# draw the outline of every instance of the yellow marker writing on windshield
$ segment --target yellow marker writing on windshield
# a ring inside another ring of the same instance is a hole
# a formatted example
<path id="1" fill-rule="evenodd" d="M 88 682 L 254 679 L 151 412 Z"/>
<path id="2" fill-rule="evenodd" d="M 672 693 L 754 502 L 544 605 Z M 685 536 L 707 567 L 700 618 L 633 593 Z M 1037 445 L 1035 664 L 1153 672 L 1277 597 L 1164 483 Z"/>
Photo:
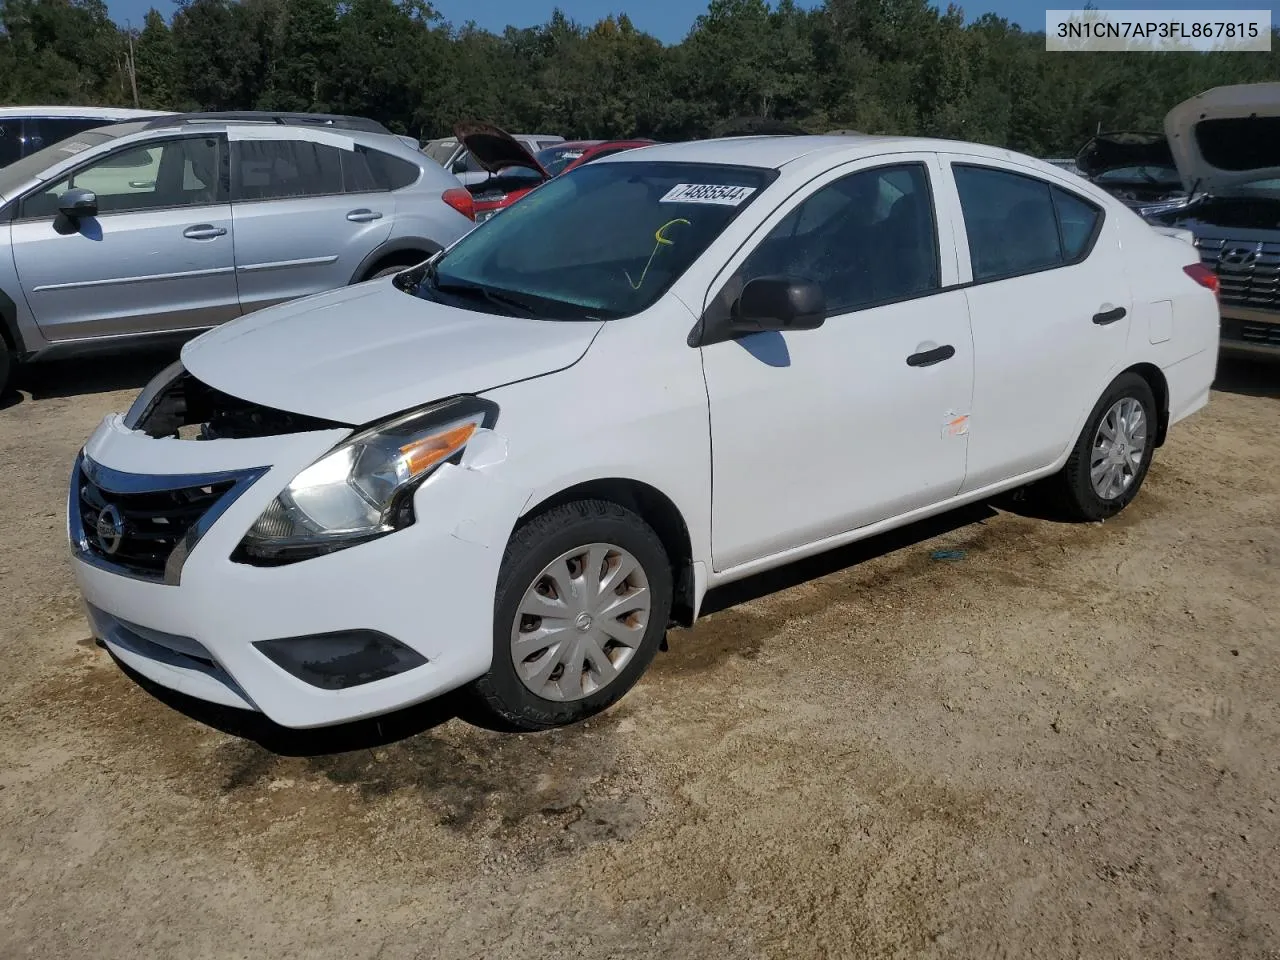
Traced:
<path id="1" fill-rule="evenodd" d="M 677 224 L 691 225 L 691 222 L 683 218 L 676 218 L 661 225 L 655 232 L 655 246 L 638 281 L 632 281 L 629 272 L 623 271 L 633 290 L 639 290 L 643 283 L 650 267 L 661 247 L 673 245 L 675 241 L 666 236 L 666 230 Z"/>

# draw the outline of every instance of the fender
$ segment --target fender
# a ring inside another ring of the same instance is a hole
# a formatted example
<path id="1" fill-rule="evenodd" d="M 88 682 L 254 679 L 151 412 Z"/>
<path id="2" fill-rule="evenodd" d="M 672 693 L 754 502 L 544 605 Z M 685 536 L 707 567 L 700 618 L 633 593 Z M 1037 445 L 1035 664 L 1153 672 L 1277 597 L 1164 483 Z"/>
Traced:
<path id="1" fill-rule="evenodd" d="M 396 253 L 404 251 L 424 251 L 424 260 L 443 249 L 440 244 L 424 238 L 408 236 L 389 239 L 366 256 L 360 263 L 351 278 L 350 283 L 357 283 L 376 262 Z"/>

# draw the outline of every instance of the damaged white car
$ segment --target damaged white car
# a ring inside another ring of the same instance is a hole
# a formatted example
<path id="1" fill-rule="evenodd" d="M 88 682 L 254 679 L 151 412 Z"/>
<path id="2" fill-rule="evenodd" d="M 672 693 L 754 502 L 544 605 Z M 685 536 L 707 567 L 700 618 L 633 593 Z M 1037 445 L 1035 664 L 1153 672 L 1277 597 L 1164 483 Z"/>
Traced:
<path id="1" fill-rule="evenodd" d="M 402 274 L 260 311 L 194 339 L 124 414 L 104 419 L 73 466 L 68 523 L 76 574 L 94 630 L 116 658 L 155 682 L 203 699 L 257 711 L 288 727 L 320 726 L 380 714 L 463 687 L 510 725 L 531 730 L 579 720 L 612 704 L 640 678 L 671 624 L 692 623 L 709 588 L 1036 480 L 1075 518 L 1104 519 L 1132 501 L 1168 428 L 1206 404 L 1218 354 L 1215 279 L 1186 240 L 1158 233 L 1098 187 L 1042 162 L 993 148 L 938 141 L 845 136 L 745 138 L 658 146 L 601 160 L 549 182 L 433 259 Z"/>

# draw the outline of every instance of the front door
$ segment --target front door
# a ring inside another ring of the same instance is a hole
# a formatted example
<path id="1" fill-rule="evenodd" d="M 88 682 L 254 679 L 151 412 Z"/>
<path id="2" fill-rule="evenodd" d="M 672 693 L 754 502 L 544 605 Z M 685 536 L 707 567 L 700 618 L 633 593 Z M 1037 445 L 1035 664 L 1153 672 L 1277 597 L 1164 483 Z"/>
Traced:
<path id="1" fill-rule="evenodd" d="M 1036 177 L 1031 172 L 991 161 L 954 157 L 949 160 L 964 226 L 955 232 L 957 245 L 967 249 L 972 283 L 966 291 L 974 336 L 975 384 L 965 491 L 974 491 L 1048 467 L 1064 456 L 1083 420 L 1119 370 L 1125 356 L 1132 297 L 1117 236 L 1108 228 L 1102 209 L 1083 195 Z"/>
<path id="2" fill-rule="evenodd" d="M 136 144 L 95 159 L 55 183 L 40 188 L 22 199 L 11 233 L 14 260 L 26 300 L 43 335 L 51 341 L 196 329 L 215 325 L 240 314 L 235 282 L 231 209 L 226 197 L 224 145 L 219 136 L 196 136 Z M 99 215 L 72 222 L 58 212 L 60 197 L 71 188 L 91 189 L 97 197 Z"/>
<path id="3" fill-rule="evenodd" d="M 942 289 L 955 281 L 956 260 L 940 256 L 931 184 L 939 169 L 929 155 L 877 166 L 862 162 L 822 176 L 771 217 L 745 249 L 751 251 L 716 289 L 708 310 L 730 309 L 743 285 L 755 276 L 788 275 L 820 283 L 829 312 L 819 330 L 757 334 L 702 348 L 710 410 L 712 445 L 713 562 L 717 572 L 797 548 L 950 498 L 957 493 L 964 478 L 973 357 L 964 291 Z"/>
<path id="4" fill-rule="evenodd" d="M 307 130 L 305 139 L 289 139 L 277 133 L 274 140 L 259 131 L 233 133 L 231 143 L 233 214 L 236 236 L 235 259 L 240 301 L 245 313 L 276 303 L 348 285 L 364 258 L 390 235 L 395 216 L 395 195 L 372 187 L 365 148 L 340 135 Z"/>

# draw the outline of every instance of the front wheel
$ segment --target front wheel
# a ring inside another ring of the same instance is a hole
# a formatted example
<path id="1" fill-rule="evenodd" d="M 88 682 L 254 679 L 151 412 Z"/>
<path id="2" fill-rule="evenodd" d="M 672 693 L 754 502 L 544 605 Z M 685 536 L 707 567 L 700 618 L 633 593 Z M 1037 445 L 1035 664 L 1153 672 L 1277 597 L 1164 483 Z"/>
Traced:
<path id="1" fill-rule="evenodd" d="M 494 607 L 493 659 L 490 671 L 474 685 L 482 704 L 503 722 L 518 729 L 535 730 L 572 723 L 594 715 L 616 702 L 635 684 L 654 657 L 665 633 L 672 602 L 672 577 L 669 561 L 660 539 L 641 517 L 615 503 L 584 499 L 552 508 L 518 528 L 508 545 L 501 568 Z"/>
<path id="2" fill-rule="evenodd" d="M 1147 381 L 1135 373 L 1125 373 L 1112 382 L 1092 411 L 1063 470 L 1050 481 L 1056 503 L 1070 519 L 1097 521 L 1117 514 L 1135 498 L 1148 470 L 1154 452 L 1157 424 L 1155 399 Z"/>
<path id="3" fill-rule="evenodd" d="M 16 364 L 13 355 L 4 339 L 0 336 L 0 398 L 6 396 L 10 386 L 14 369 Z"/>

